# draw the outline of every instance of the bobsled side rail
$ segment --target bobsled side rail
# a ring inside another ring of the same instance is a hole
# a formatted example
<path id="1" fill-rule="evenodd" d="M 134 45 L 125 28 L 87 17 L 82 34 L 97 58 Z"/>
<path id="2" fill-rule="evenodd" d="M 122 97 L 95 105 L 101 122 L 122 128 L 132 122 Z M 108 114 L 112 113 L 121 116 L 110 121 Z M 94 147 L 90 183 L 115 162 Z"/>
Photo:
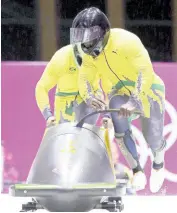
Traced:
<path id="1" fill-rule="evenodd" d="M 36 187 L 33 186 L 29 187 L 28 188 L 27 184 L 23 184 L 23 186 L 18 187 L 14 185 L 10 187 L 10 188 L 9 192 L 11 196 L 18 197 L 48 197 L 56 195 L 61 195 L 61 196 L 65 193 L 67 193 L 80 196 L 114 196 L 116 193 L 116 189 L 115 187 L 105 188 L 107 187 L 93 188 L 81 188 L 73 189 L 63 188 L 52 186 L 39 187 L 39 185 Z"/>
<path id="2" fill-rule="evenodd" d="M 100 189 L 104 188 L 105 190 L 105 188 L 109 189 L 116 188 L 116 183 L 110 184 L 112 183 L 96 183 L 92 184 L 88 183 L 89 184 L 85 183 L 84 184 L 80 184 L 74 185 L 70 187 L 69 186 L 63 187 L 62 185 L 62 187 L 58 185 L 39 184 L 15 184 L 15 189 L 54 189 L 58 190 L 56 189 L 62 190 L 60 189 L 68 191 L 69 190 L 82 189 L 80 190 L 85 189 L 97 189 L 102 188 Z"/>

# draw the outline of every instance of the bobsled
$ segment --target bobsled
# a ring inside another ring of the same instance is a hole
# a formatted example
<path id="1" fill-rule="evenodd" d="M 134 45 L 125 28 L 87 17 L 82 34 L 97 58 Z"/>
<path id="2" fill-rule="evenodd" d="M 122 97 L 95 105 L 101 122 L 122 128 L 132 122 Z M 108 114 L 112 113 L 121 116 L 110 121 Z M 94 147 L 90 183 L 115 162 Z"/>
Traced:
<path id="1" fill-rule="evenodd" d="M 119 211 L 123 210 L 123 205 L 121 197 L 125 195 L 127 180 L 117 180 L 116 177 L 111 159 L 111 154 L 108 140 L 106 139 L 104 130 L 94 125 L 90 125 L 85 122 L 89 116 L 98 113 L 118 111 L 119 110 L 107 110 L 94 112 L 86 116 L 79 123 L 69 122 L 53 126 L 48 129 L 43 138 L 35 158 L 32 164 L 27 180 L 25 184 L 17 184 L 10 187 L 9 192 L 11 196 L 20 197 L 32 197 L 33 201 L 23 205 L 22 211 L 32 211 L 43 208 L 51 212 L 86 212 L 96 208 L 105 209 L 112 211 Z"/>

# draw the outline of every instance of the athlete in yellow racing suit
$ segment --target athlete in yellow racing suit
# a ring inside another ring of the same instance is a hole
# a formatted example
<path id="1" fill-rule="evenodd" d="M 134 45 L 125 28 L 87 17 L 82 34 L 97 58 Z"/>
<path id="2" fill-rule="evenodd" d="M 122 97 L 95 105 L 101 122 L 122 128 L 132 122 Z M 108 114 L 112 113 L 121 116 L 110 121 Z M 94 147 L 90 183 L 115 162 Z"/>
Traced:
<path id="1" fill-rule="evenodd" d="M 141 112 L 140 118 L 142 126 L 142 131 L 145 138 L 152 151 L 154 158 L 152 166 L 150 182 L 150 188 L 152 192 L 157 192 L 162 186 L 164 179 L 164 161 L 165 147 L 166 143 L 163 137 L 164 107 L 165 95 L 165 87 L 163 82 L 158 75 L 154 72 L 148 52 L 137 35 L 122 29 L 110 29 L 110 24 L 106 15 L 96 8 L 92 7 L 86 9 L 78 14 L 74 20 L 71 30 L 71 43 L 76 43 L 80 44 L 82 49 L 85 53 L 83 57 L 83 62 L 79 72 L 79 93 L 88 106 L 94 105 L 98 109 L 102 109 L 104 104 L 95 98 L 93 87 L 94 83 L 93 79 L 99 74 L 108 84 L 103 88 L 109 99 L 109 108 L 114 108 L 121 109 L 119 114 L 111 112 L 111 116 L 115 132 L 116 139 L 122 152 L 134 174 L 133 183 L 134 187 L 138 190 L 144 189 L 146 184 L 146 177 L 140 164 L 134 138 L 133 138 L 129 120 L 135 109 Z"/>
<path id="2" fill-rule="evenodd" d="M 36 100 L 37 104 L 47 123 L 49 125 L 56 123 L 60 123 L 73 121 L 81 119 L 85 115 L 94 110 L 87 106 L 83 101 L 79 94 L 78 89 L 79 91 L 78 84 L 78 69 L 82 61 L 81 55 L 78 51 L 77 47 L 73 47 L 72 45 L 67 45 L 56 52 L 50 61 L 47 65 L 41 77 L 36 86 Z M 54 111 L 54 115 L 53 115 L 50 104 L 48 93 L 51 89 L 55 87 L 56 86 L 55 98 Z M 99 85 L 99 74 L 95 79 L 94 93 L 98 98 L 103 94 Z M 95 124 L 98 116 L 93 116 L 87 119 L 87 123 L 91 124 Z"/>

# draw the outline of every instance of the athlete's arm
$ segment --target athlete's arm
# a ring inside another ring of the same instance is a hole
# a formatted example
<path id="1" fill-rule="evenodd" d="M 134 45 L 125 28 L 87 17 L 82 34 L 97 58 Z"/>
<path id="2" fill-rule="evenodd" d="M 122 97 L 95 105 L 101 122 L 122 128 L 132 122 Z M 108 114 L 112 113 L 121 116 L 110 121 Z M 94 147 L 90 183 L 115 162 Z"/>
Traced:
<path id="1" fill-rule="evenodd" d="M 60 57 L 59 52 L 56 52 L 50 61 L 47 65 L 41 77 L 36 86 L 35 94 L 36 98 L 36 101 L 39 108 L 45 119 L 46 120 L 53 115 L 51 110 L 49 98 L 48 93 L 52 88 L 56 86 L 58 79 L 59 78 L 62 71 L 63 71 L 62 66 L 62 61 L 61 63 L 58 61 L 62 60 Z"/>

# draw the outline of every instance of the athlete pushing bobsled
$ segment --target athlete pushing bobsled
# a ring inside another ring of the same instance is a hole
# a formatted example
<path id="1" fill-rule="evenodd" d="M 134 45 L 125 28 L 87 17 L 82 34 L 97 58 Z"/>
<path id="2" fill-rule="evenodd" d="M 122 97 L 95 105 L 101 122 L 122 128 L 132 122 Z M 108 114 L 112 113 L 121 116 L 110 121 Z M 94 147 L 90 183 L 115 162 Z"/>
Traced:
<path id="1" fill-rule="evenodd" d="M 165 87 L 163 82 L 158 75 L 154 72 L 150 58 L 146 49 L 139 38 L 134 34 L 123 29 L 111 29 L 109 21 L 105 14 L 96 8 L 92 7 L 79 12 L 73 22 L 70 35 L 72 45 L 80 44 L 83 52 L 85 53 L 82 60 L 82 64 L 79 73 L 79 79 L 78 83 L 80 95 L 87 105 L 98 110 L 104 108 L 103 101 L 98 100 L 94 94 L 93 85 L 95 77 L 98 74 L 110 84 L 105 84 L 103 88 L 109 99 L 109 108 L 121 108 L 120 113 L 110 113 L 114 127 L 116 140 L 124 156 L 133 172 L 133 186 L 138 190 L 144 189 L 147 182 L 146 177 L 139 162 L 139 157 L 137 152 L 135 143 L 130 126 L 129 118 L 133 113 L 135 109 L 140 110 L 141 114 L 140 118 L 142 126 L 142 131 L 145 138 L 152 151 L 154 158 L 152 166 L 150 181 L 150 188 L 152 192 L 157 192 L 162 186 L 164 179 L 164 161 L 165 147 L 166 143 L 163 137 L 164 113 Z"/>
<path id="2" fill-rule="evenodd" d="M 67 45 L 56 52 L 50 61 L 47 65 L 41 77 L 36 86 L 36 98 L 37 104 L 44 117 L 48 125 L 49 125 L 77 120 L 81 118 L 85 115 L 94 110 L 87 106 L 83 101 L 80 96 L 78 92 L 78 83 L 77 85 L 78 77 L 78 68 L 81 63 L 81 58 L 78 53 L 77 47 L 73 49 L 73 45 Z M 50 105 L 48 93 L 51 89 L 55 87 L 56 86 L 55 100 L 54 109 L 54 115 L 52 112 Z M 101 93 L 97 83 L 94 89 L 97 99 Z M 98 116 L 93 116 L 86 121 L 91 124 L 96 122 Z M 94 82 L 99 81 L 98 75 Z"/>
<path id="3" fill-rule="evenodd" d="M 47 65 L 43 73 L 36 86 L 36 101 L 39 108 L 46 122 L 47 126 L 49 126 L 66 122 L 78 121 L 86 115 L 94 111 L 94 102 L 92 107 L 87 105 L 80 96 L 78 91 L 79 89 L 78 84 L 79 68 L 82 63 L 82 52 L 78 45 L 67 45 L 56 52 L 50 61 Z M 98 74 L 94 80 L 95 82 L 93 86 L 94 93 L 96 98 L 100 100 L 104 99 L 104 95 L 100 85 L 100 80 L 102 80 L 102 85 L 106 84 L 105 83 Z M 49 99 L 48 92 L 57 85 L 55 94 L 54 115 L 52 112 Z M 122 165 L 118 173 L 118 178 L 129 177 L 129 171 Z M 96 115 L 87 119 L 86 122 L 95 126 L 98 116 Z M 105 121 L 108 115 L 104 114 L 103 118 L 106 118 L 102 120 Z M 103 126 L 107 129 L 107 124 Z M 113 159 L 115 166 L 117 163 Z M 112 152 L 114 159 L 114 153 Z"/>

